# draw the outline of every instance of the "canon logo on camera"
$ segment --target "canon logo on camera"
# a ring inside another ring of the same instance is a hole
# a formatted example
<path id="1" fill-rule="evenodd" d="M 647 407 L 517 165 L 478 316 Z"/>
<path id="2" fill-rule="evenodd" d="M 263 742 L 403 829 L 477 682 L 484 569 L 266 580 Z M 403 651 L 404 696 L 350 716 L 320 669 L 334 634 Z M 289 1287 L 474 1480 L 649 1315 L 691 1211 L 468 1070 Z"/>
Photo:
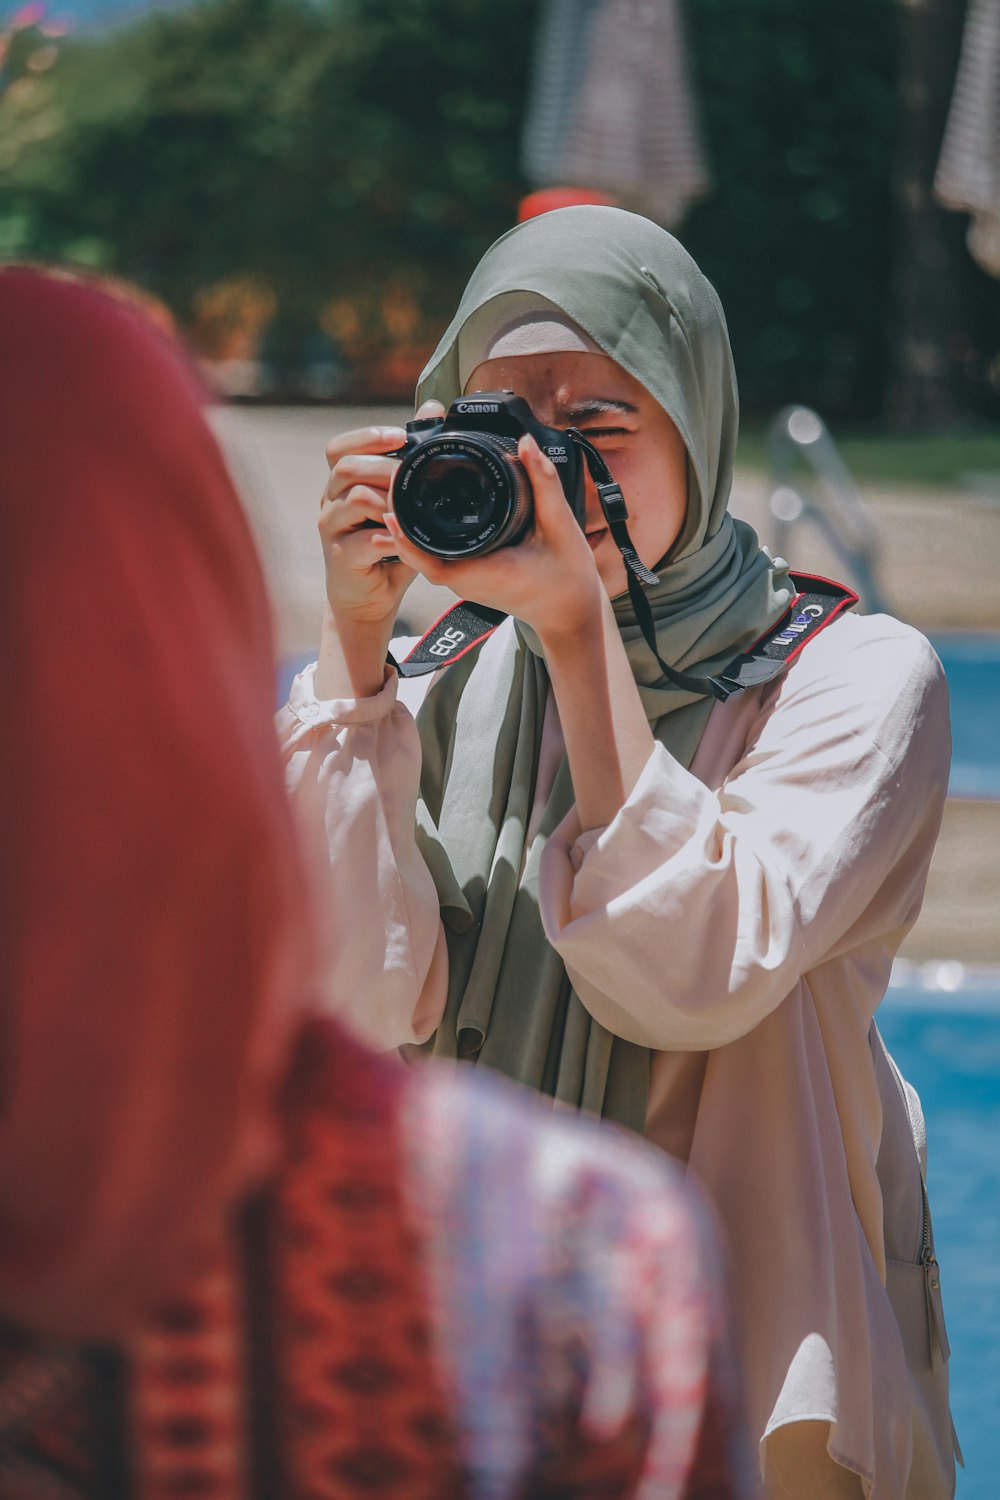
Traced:
<path id="1" fill-rule="evenodd" d="M 454 410 L 461 414 L 497 414 L 500 410 L 498 403 L 463 401 L 456 403 Z"/>

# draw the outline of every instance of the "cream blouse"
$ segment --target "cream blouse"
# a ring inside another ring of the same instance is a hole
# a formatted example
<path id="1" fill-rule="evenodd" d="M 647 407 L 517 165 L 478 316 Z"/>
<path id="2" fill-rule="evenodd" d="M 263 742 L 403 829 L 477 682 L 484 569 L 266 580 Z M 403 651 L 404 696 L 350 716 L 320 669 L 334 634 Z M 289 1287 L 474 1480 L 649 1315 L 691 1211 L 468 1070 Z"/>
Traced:
<path id="1" fill-rule="evenodd" d="M 829 1422 L 828 1452 L 878 1500 L 902 1500 L 910 1467 L 912 1399 L 900 1336 L 885 1290 L 882 1199 L 875 1168 L 883 1120 L 867 1032 L 899 944 L 918 914 L 946 791 L 950 746 L 947 689 L 939 661 L 922 635 L 889 617 L 846 616 L 811 641 L 778 682 L 715 706 L 689 771 L 656 745 L 630 798 L 608 827 L 582 833 L 573 810 L 551 837 L 542 859 L 539 890 L 544 926 L 587 1010 L 614 1033 L 654 1050 L 646 1136 L 691 1166 L 705 1187 L 722 1224 L 748 1394 L 750 1430 L 762 1439 L 791 1421 Z M 292 790 L 323 801 L 330 866 L 334 996 L 362 1035 L 385 1049 L 430 1036 L 444 1008 L 447 963 L 435 887 L 414 842 L 420 751 L 415 727 L 391 669 L 381 693 L 361 701 L 316 702 L 311 667 L 297 679 L 280 721 Z M 550 695 L 535 808 L 543 805 L 562 752 L 558 716 Z M 476 670 L 489 670 L 490 641 Z"/>

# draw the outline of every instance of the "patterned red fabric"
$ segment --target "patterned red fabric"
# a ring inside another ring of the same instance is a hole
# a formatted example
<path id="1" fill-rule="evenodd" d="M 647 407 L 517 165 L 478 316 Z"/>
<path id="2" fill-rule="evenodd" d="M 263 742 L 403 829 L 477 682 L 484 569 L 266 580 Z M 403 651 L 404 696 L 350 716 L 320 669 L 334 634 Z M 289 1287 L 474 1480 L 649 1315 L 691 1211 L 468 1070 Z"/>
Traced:
<path id="1" fill-rule="evenodd" d="M 247 1500 L 264 1495 L 288 1500 L 458 1500 L 465 1494 L 447 1404 L 435 1357 L 423 1267 L 427 1256 L 405 1205 L 399 1112 L 407 1077 L 400 1068 L 365 1053 L 329 1023 L 307 1026 L 286 1093 L 287 1150 L 282 1170 L 227 1243 L 205 1254 L 200 1271 L 158 1304 L 141 1332 L 123 1351 L 119 1380 L 90 1356 L 31 1340 L 11 1327 L 0 1330 L 0 1500 Z"/>
<path id="2" fill-rule="evenodd" d="M 289 1093 L 289 1159 L 275 1191 L 270 1234 L 276 1286 L 276 1358 L 283 1413 L 281 1444 L 288 1457 L 291 1496 L 320 1500 L 391 1496 L 396 1500 L 446 1500 L 461 1493 L 451 1424 L 435 1365 L 424 1274 L 427 1248 L 418 1241 L 405 1203 L 399 1108 L 407 1079 L 401 1068 L 372 1057 L 330 1027 L 316 1024 L 307 1032 Z"/>
<path id="3" fill-rule="evenodd" d="M 197 1496 L 201 1500 L 238 1500 L 253 1493 L 248 1470 L 250 1426 L 246 1400 L 248 1370 L 247 1317 L 238 1247 L 230 1242 L 206 1253 L 203 1270 L 176 1293 L 158 1304 L 147 1326 L 129 1348 L 126 1369 L 124 1443 L 129 1447 L 132 1500 L 173 1500 L 180 1496 Z"/>
<path id="4" fill-rule="evenodd" d="M 102 1457 L 101 1378 L 97 1371 L 72 1348 L 41 1344 L 7 1323 L 0 1326 L 0 1500 L 68 1500 L 101 1495 L 101 1483 L 107 1468 Z"/>

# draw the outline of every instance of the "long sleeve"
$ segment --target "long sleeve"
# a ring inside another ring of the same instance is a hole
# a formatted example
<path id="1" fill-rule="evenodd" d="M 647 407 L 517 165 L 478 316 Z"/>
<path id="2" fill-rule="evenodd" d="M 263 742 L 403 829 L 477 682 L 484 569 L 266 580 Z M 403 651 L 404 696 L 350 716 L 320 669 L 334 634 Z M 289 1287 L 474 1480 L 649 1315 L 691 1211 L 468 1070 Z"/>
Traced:
<path id="1" fill-rule="evenodd" d="M 287 766 L 287 782 L 307 831 L 323 826 L 326 846 L 318 857 L 328 864 L 321 917 L 328 954 L 329 987 L 335 1009 L 363 1039 L 381 1050 L 427 1039 L 441 1018 L 447 983 L 447 958 L 435 886 L 415 843 L 415 820 L 420 770 L 420 745 L 413 718 L 396 699 L 397 677 L 389 669 L 381 692 L 368 699 L 319 701 L 314 697 L 312 666 L 298 677 L 277 722 Z"/>
<path id="2" fill-rule="evenodd" d="M 945 795 L 950 744 L 946 685 L 937 659 L 922 635 L 880 617 L 843 621 L 812 643 L 756 715 L 734 761 L 711 787 L 683 768 L 660 745 L 655 748 L 631 797 L 610 826 L 581 835 L 572 810 L 550 841 L 541 864 L 541 904 L 547 935 L 563 959 L 582 1002 L 610 1031 L 656 1049 L 699 1050 L 720 1046 L 747 1033 L 775 1008 L 809 970 L 851 947 L 882 938 L 893 951 L 918 912 Z"/>

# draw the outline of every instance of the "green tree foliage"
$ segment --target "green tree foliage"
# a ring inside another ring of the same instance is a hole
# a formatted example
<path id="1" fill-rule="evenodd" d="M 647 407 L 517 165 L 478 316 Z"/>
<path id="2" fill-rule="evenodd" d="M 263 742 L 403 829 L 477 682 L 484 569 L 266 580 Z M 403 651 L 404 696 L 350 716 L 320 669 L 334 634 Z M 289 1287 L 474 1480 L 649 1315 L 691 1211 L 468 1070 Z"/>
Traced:
<path id="1" fill-rule="evenodd" d="M 343 346 L 375 329 L 361 363 L 393 340 L 426 350 L 446 319 L 477 255 L 513 221 L 520 192 L 519 147 L 537 0 L 197 0 L 97 38 L 63 41 L 55 66 L 36 33 L 13 38 L 0 105 L 0 252 L 80 259 L 130 277 L 159 294 L 187 324 L 205 287 L 229 286 L 216 306 L 239 305 L 240 287 L 261 288 L 256 306 L 280 309 L 269 344 L 297 349 L 318 320 Z M 880 410 L 885 381 L 894 231 L 891 185 L 898 144 L 898 0 L 685 0 L 689 55 L 713 181 L 712 195 L 696 207 L 679 231 L 720 291 L 730 321 L 745 407 L 765 411 L 789 400 L 808 401 L 832 417 L 872 417 Z M 982 393 L 999 387 L 1000 295 L 964 256 L 971 335 L 955 330 L 959 352 Z"/>
<path id="2" fill-rule="evenodd" d="M 819 6 L 796 0 L 689 0 L 687 10 L 690 53 L 713 179 L 714 193 L 690 215 L 682 236 L 717 287 L 728 314 L 743 392 L 757 406 L 770 406 L 794 398 L 826 411 L 870 415 L 878 410 L 884 376 L 884 336 L 892 242 L 890 187 L 896 116 L 896 0 L 841 0 Z"/>
<path id="3" fill-rule="evenodd" d="M 409 278 L 426 312 L 448 307 L 469 266 L 494 236 L 510 226 L 520 186 L 516 166 L 532 6 L 529 0 L 504 0 L 503 6 L 459 0 L 204 0 L 188 8 L 153 14 L 109 36 L 65 42 L 57 67 L 8 89 L 0 104 L 3 243 L 7 252 L 81 259 L 137 279 L 186 317 L 199 288 L 224 277 L 257 276 L 273 288 L 286 315 L 308 320 L 331 295 L 361 293 L 388 274 Z"/>

